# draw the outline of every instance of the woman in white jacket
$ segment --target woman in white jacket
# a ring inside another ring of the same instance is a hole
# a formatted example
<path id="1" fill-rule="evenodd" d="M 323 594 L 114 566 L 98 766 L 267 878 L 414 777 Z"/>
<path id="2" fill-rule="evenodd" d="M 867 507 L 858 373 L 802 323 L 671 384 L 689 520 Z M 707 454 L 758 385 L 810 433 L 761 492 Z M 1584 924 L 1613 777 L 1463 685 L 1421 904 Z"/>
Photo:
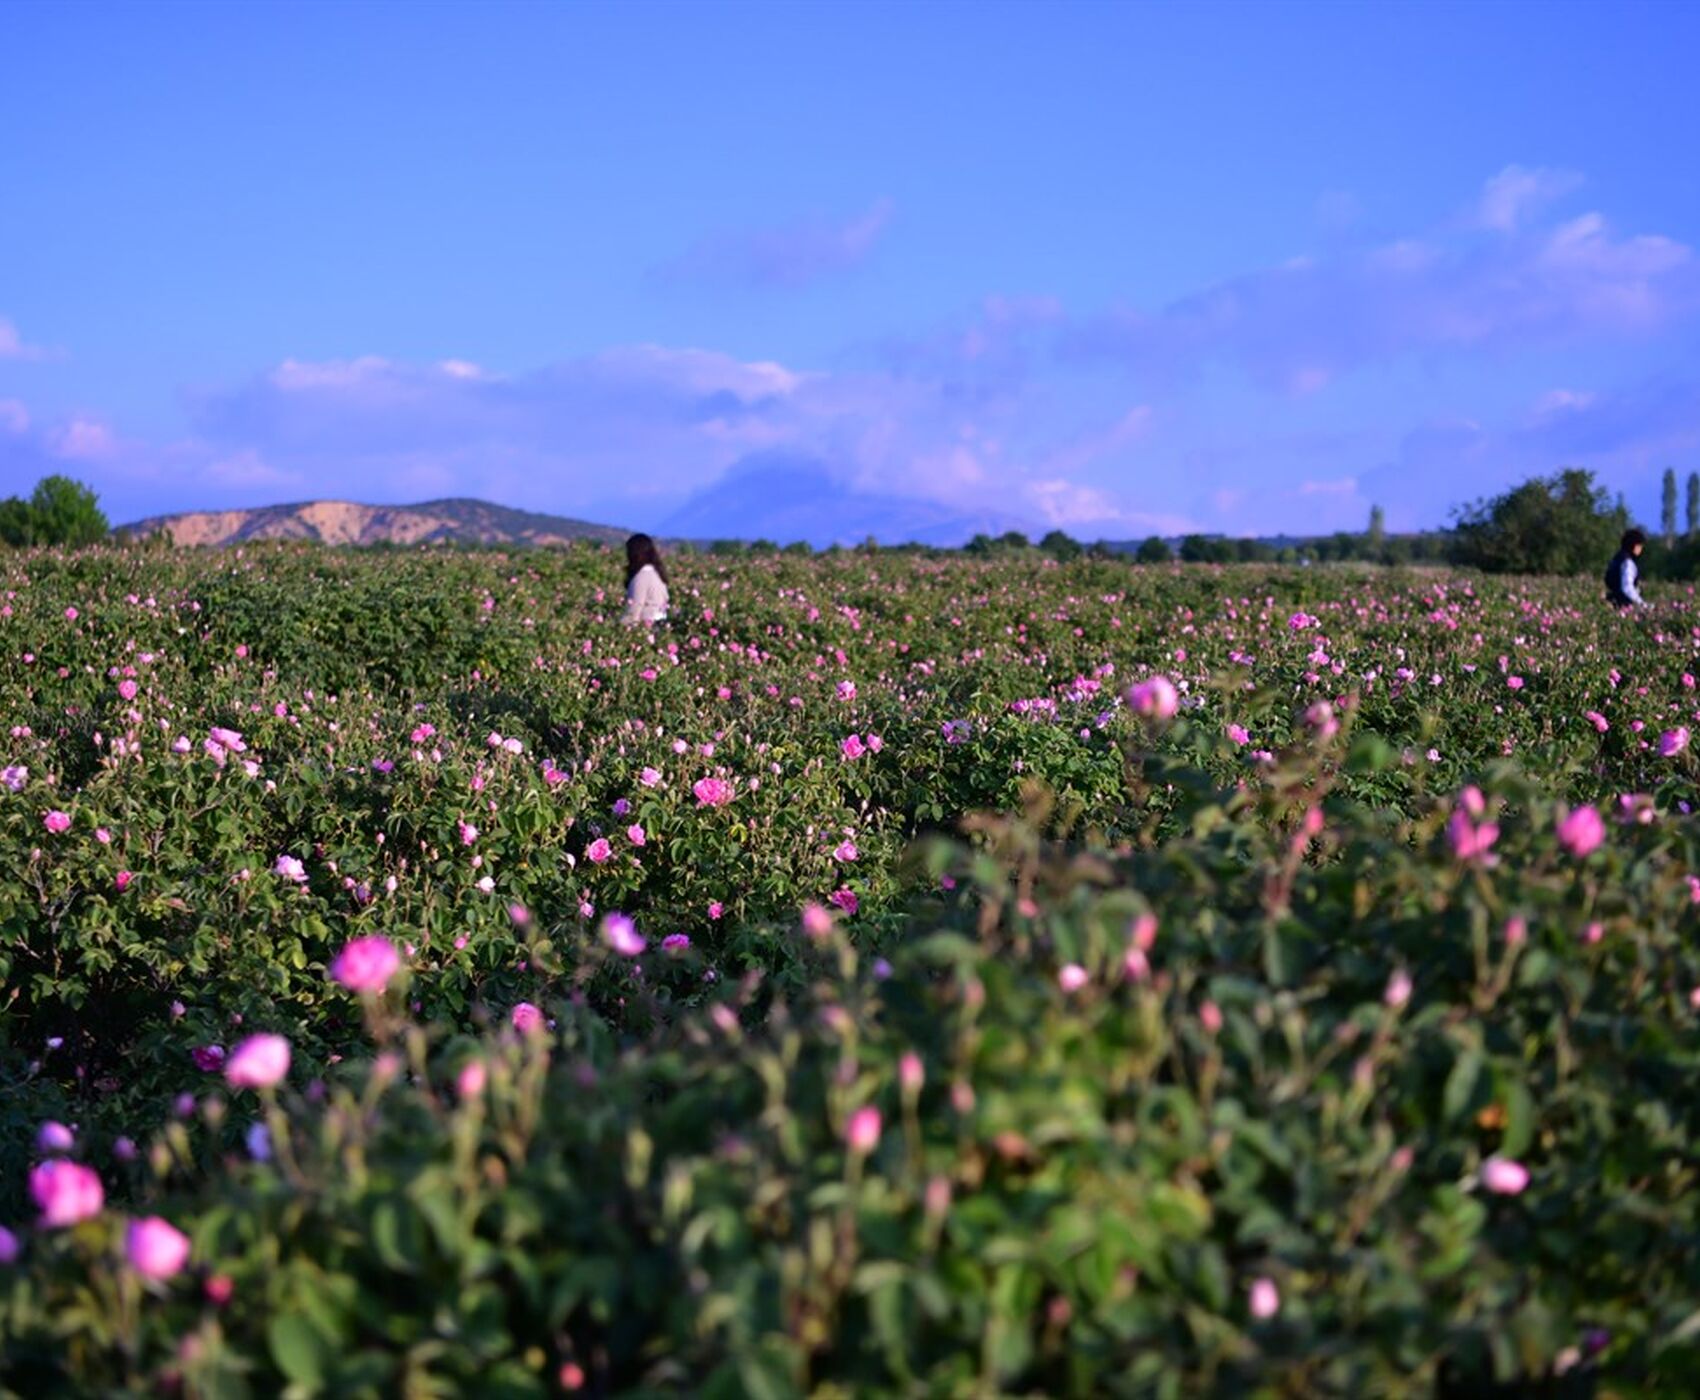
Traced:
<path id="1" fill-rule="evenodd" d="M 666 619 L 669 601 L 668 585 L 657 546 L 650 536 L 639 532 L 627 540 L 626 601 L 622 620 L 626 625 L 651 624 Z"/>

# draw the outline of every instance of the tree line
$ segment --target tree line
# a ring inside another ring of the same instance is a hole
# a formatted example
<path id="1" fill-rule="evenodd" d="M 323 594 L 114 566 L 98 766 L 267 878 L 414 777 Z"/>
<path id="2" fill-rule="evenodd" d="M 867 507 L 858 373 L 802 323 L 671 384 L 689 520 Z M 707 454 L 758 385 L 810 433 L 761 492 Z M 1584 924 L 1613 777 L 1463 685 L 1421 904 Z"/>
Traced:
<path id="1" fill-rule="evenodd" d="M 991 557 L 1034 551 L 1064 562 L 1082 557 L 1131 559 L 1140 564 L 1362 562 L 1385 565 L 1450 564 L 1495 573 L 1570 574 L 1599 572 L 1633 521 L 1621 495 L 1613 496 L 1589 471 L 1570 467 L 1551 476 L 1532 478 L 1499 495 L 1456 508 L 1450 528 L 1417 533 L 1388 534 L 1382 508 L 1372 507 L 1366 530 L 1292 540 L 1272 540 L 1189 533 L 1177 543 L 1154 535 L 1140 542 L 1080 541 L 1056 528 L 1035 542 L 1019 531 L 975 535 L 962 549 L 968 556 Z M 56 474 L 40 481 L 31 496 L 0 499 L 0 543 L 16 546 L 94 544 L 108 537 L 111 529 L 92 489 L 70 478 Z M 1684 529 L 1678 530 L 1678 478 L 1674 469 L 1666 468 L 1661 484 L 1661 530 L 1651 531 L 1642 563 L 1645 576 L 1678 581 L 1700 578 L 1700 471 L 1687 474 Z M 808 544 L 718 540 L 705 547 L 716 555 L 812 554 Z M 922 545 L 883 546 L 871 537 L 859 549 L 933 554 L 949 552 Z"/>

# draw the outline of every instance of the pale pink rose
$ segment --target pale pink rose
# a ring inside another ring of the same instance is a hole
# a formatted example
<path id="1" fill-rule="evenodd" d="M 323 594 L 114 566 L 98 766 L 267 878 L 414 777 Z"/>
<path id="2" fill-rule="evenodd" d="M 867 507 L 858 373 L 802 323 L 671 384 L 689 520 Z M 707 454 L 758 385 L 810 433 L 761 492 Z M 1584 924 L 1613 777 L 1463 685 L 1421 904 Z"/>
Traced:
<path id="1" fill-rule="evenodd" d="M 802 912 L 802 928 L 809 937 L 818 939 L 826 936 L 832 931 L 833 921 L 831 914 L 819 904 L 809 903 Z"/>
<path id="2" fill-rule="evenodd" d="M 487 1070 L 483 1061 L 474 1059 L 468 1062 L 459 1072 L 456 1079 L 456 1087 L 459 1097 L 464 1100 L 477 1097 L 483 1093 L 487 1082 Z"/>
<path id="3" fill-rule="evenodd" d="M 251 1036 L 236 1047 L 225 1064 L 225 1076 L 228 1083 L 237 1088 L 264 1088 L 274 1086 L 284 1078 L 290 1068 L 291 1052 L 288 1040 L 280 1034 L 262 1033 Z"/>
<path id="4" fill-rule="evenodd" d="M 1087 970 L 1078 964 L 1071 963 L 1063 966 L 1058 972 L 1058 984 L 1065 993 L 1073 993 L 1086 986 L 1090 979 Z"/>
<path id="5" fill-rule="evenodd" d="M 298 884 L 305 884 L 308 878 L 302 862 L 298 859 L 287 855 L 280 855 L 274 864 L 273 873 L 285 880 Z"/>
<path id="6" fill-rule="evenodd" d="M 602 920 L 602 932 L 605 942 L 619 955 L 627 957 L 637 957 L 645 950 L 646 940 L 637 930 L 633 920 L 623 914 L 610 913 Z"/>
<path id="7" fill-rule="evenodd" d="M 646 843 L 646 833 L 643 827 L 637 823 L 627 827 L 627 836 L 632 845 L 636 847 L 644 847 Z"/>
<path id="8" fill-rule="evenodd" d="M 1274 1317 L 1280 1310 L 1280 1294 L 1274 1281 L 1266 1277 L 1259 1277 L 1249 1287 L 1249 1308 L 1252 1316 L 1259 1320 L 1267 1320 Z"/>
<path id="9" fill-rule="evenodd" d="M 350 990 L 362 995 L 372 995 L 383 992 L 400 967 L 400 956 L 391 940 L 381 936 L 371 935 L 355 939 L 344 946 L 327 969 L 331 978 Z"/>
<path id="10" fill-rule="evenodd" d="M 515 1005 L 511 1014 L 511 1023 L 515 1029 L 525 1033 L 531 1033 L 542 1029 L 544 1025 L 544 1018 L 539 1008 L 528 1002 L 522 1002 Z"/>
<path id="11" fill-rule="evenodd" d="M 1530 1174 L 1526 1167 L 1515 1161 L 1495 1156 L 1488 1159 L 1481 1165 L 1480 1178 L 1485 1189 L 1495 1194 L 1514 1195 L 1521 1193 L 1529 1184 Z"/>
<path id="12" fill-rule="evenodd" d="M 99 1176 L 91 1169 L 65 1159 L 54 1159 L 33 1168 L 28 1179 L 31 1196 L 42 1213 L 42 1224 L 52 1228 L 71 1226 L 99 1214 L 104 1206 L 104 1191 Z"/>
<path id="13" fill-rule="evenodd" d="M 160 1217 L 154 1216 L 130 1222 L 126 1235 L 126 1256 L 131 1266 L 146 1279 L 161 1281 L 171 1278 L 182 1270 L 189 1258 L 190 1242 L 187 1236 Z"/>
<path id="14" fill-rule="evenodd" d="M 660 785 L 663 780 L 663 775 L 656 769 L 652 767 L 644 767 L 639 774 L 639 783 L 646 788 L 652 788 Z"/>
<path id="15" fill-rule="evenodd" d="M 1179 710 L 1179 694 L 1172 681 L 1162 675 L 1156 675 L 1134 685 L 1126 692 L 1125 699 L 1131 710 L 1142 718 L 1163 722 L 1171 720 Z"/>
<path id="16" fill-rule="evenodd" d="M 912 1050 L 901 1055 L 899 1066 L 899 1081 L 902 1088 L 908 1093 L 913 1094 L 919 1092 L 924 1082 L 924 1066 L 920 1057 Z"/>
<path id="17" fill-rule="evenodd" d="M 858 860 L 859 851 L 853 841 L 847 839 L 834 849 L 833 855 L 837 861 L 847 863 Z"/>
<path id="18" fill-rule="evenodd" d="M 1383 1000 L 1388 1007 L 1395 1009 L 1403 1008 L 1409 1001 L 1413 988 L 1412 978 L 1403 970 L 1396 970 L 1390 977 L 1385 990 Z"/>

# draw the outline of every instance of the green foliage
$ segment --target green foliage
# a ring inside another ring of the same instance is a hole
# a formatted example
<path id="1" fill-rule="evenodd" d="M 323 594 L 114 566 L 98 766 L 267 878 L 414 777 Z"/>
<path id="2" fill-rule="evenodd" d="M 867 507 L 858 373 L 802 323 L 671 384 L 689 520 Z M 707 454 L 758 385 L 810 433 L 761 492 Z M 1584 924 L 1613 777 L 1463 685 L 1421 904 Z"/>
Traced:
<path id="1" fill-rule="evenodd" d="M 1673 544 L 1677 535 L 1677 487 L 1676 474 L 1673 468 L 1667 467 L 1663 473 L 1661 489 L 1661 519 L 1662 533 L 1667 546 Z"/>
<path id="2" fill-rule="evenodd" d="M 1051 530 L 1040 540 L 1039 549 L 1060 562 L 1068 562 L 1078 558 L 1083 554 L 1084 550 L 1080 543 L 1061 530 Z"/>
<path id="3" fill-rule="evenodd" d="M 84 546 L 104 540 L 110 528 L 104 514 L 99 510 L 95 493 L 84 485 L 62 475 L 51 475 L 39 481 L 28 503 L 15 496 L 0 502 L 0 541 L 13 546 L 46 545 Z"/>
<path id="4" fill-rule="evenodd" d="M 1232 563 L 1237 556 L 1234 541 L 1221 536 L 1209 536 L 1198 534 L 1189 534 L 1182 539 L 1178 555 L 1184 563 Z"/>
<path id="5" fill-rule="evenodd" d="M 1173 552 L 1167 541 L 1161 537 L 1155 535 L 1146 538 L 1140 545 L 1135 554 L 1136 562 L 1143 564 L 1165 564 L 1171 562 L 1174 557 Z"/>
<path id="6" fill-rule="evenodd" d="M 0 1266 L 0 1393 L 550 1393 L 577 1366 L 590 1393 L 1431 1394 L 1443 1366 L 1473 1377 L 1605 1377 L 1646 1394 L 1677 1393 L 1697 1364 L 1690 1255 L 1700 1209 L 1694 1093 L 1694 755 L 1657 742 L 1694 711 L 1687 600 L 1626 621 L 1583 582 L 1365 568 L 1160 570 L 1038 553 L 672 556 L 674 621 L 657 630 L 618 628 L 619 559 L 600 551 L 364 554 L 265 544 L 223 553 L 41 550 L 0 563 L 10 648 L 0 681 L 0 1220 L 24 1237 L 17 1267 Z M 72 1123 L 112 1208 L 74 1231 L 44 1230 L 23 1189 L 42 1120 Z M 259 1029 L 289 1036 L 296 1066 L 273 1111 L 193 1058 Z M 187 1273 L 146 1286 L 121 1260 L 125 1217 L 160 1213 L 194 1239 Z M 405 950 L 404 980 L 371 1007 L 326 980 L 339 947 L 377 933 Z M 1448 833 L 1472 778 L 1498 836 L 1485 860 L 1459 861 Z M 1147 727 L 1119 693 L 1156 669 L 1176 679 L 1178 718 Z M 1604 804 L 1605 841 L 1579 858 L 1555 836 L 1566 805 Z M 604 947 L 599 918 L 628 912 L 650 942 L 635 964 Z M 872 1103 L 885 1121 L 871 1156 L 846 1155 L 848 1114 Z M 1527 1192 L 1485 1191 L 1480 1167 L 1497 1154 L 1529 1168 Z M 798 932 L 801 908 L 853 904 L 827 936 Z M 521 1000 L 556 1022 L 539 1040 L 506 1029 Z M 731 803 L 703 806 L 692 786 L 713 775 L 735 784 Z M 471 1059 L 487 1066 L 489 1090 L 463 1097 L 455 1083 Z M 1142 965 L 1128 946 L 1143 913 L 1159 921 Z M 1253 1317 L 1250 1287 L 1269 1279 L 1279 1314 Z M 261 1118 L 272 1160 L 249 1160 Z"/>
<path id="7" fill-rule="evenodd" d="M 1591 472 L 1570 468 L 1550 478 L 1535 478 L 1500 496 L 1460 510 L 1455 526 L 1457 562 L 1493 573 L 1538 574 L 1598 573 L 1615 550 L 1630 521 L 1620 501 L 1614 505 L 1607 491 L 1595 483 Z"/>

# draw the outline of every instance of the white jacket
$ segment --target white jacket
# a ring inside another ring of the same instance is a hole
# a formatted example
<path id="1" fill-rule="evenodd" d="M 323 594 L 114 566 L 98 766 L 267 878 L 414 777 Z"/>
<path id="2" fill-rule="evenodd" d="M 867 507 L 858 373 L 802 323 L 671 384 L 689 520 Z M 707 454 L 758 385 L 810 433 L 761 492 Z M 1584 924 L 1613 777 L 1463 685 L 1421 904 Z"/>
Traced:
<path id="1" fill-rule="evenodd" d="M 653 566 L 646 564 L 633 577 L 627 588 L 627 598 L 622 620 L 626 625 L 647 624 L 666 619 L 670 595 L 667 586 Z"/>

